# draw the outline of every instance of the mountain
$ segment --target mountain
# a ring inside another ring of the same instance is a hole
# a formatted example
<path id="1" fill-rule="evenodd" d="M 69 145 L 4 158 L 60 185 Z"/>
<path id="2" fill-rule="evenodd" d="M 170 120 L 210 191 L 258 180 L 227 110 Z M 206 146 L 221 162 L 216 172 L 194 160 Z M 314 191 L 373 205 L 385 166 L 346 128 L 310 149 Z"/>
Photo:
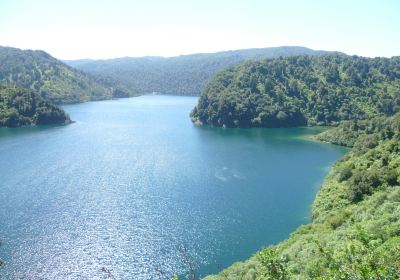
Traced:
<path id="1" fill-rule="evenodd" d="M 74 103 L 87 101 L 108 99 L 133 95 L 132 91 L 119 86 L 113 79 L 102 80 L 81 72 L 71 67 L 51 56 L 43 51 L 23 50 L 15 48 L 5 47 L 0 47 L 0 85 L 7 87 L 15 87 L 31 89 L 36 91 L 46 100 L 56 104 Z"/>
<path id="2" fill-rule="evenodd" d="M 386 58 L 368 58 L 335 54 L 317 56 L 299 56 L 246 62 L 232 67 L 218 73 L 206 87 L 191 115 L 194 122 L 217 126 L 236 127 L 285 127 L 307 125 L 334 125 L 344 120 L 364 119 L 380 115 L 392 115 L 400 110 L 400 57 Z"/>
<path id="3" fill-rule="evenodd" d="M 138 58 L 130 57 L 102 60 L 86 60 L 64 61 L 69 65 L 85 72 L 104 78 L 111 78 L 119 82 L 126 87 L 135 89 L 140 93 L 149 93 L 156 92 L 162 94 L 189 95 L 199 95 L 212 76 L 217 72 L 225 68 L 250 59 L 258 59 L 285 56 L 302 55 L 321 55 L 329 52 L 323 51 L 317 51 L 302 47 L 277 47 L 275 48 L 249 49 L 212 53 L 196 54 L 165 58 L 166 57 L 140 57 Z"/>
<path id="4" fill-rule="evenodd" d="M 400 269 L 400 113 L 390 117 L 379 117 L 375 119 L 362 121 L 350 121 L 333 129 L 332 133 L 320 135 L 320 139 L 329 140 L 332 135 L 339 133 L 337 139 L 351 139 L 353 148 L 333 166 L 325 180 L 313 204 L 312 213 L 312 223 L 301 226 L 286 240 L 276 245 L 265 248 L 246 261 L 234 264 L 217 275 L 206 277 L 205 280 L 242 279 L 324 279 L 328 280 L 345 279 L 399 279 Z"/>
<path id="5" fill-rule="evenodd" d="M 63 110 L 58 107 L 53 105 L 49 102 L 44 100 L 38 93 L 30 89 L 16 88 L 4 88 L 0 87 L 0 127 L 14 127 L 36 125 L 63 124 L 70 123 L 70 118 Z"/>

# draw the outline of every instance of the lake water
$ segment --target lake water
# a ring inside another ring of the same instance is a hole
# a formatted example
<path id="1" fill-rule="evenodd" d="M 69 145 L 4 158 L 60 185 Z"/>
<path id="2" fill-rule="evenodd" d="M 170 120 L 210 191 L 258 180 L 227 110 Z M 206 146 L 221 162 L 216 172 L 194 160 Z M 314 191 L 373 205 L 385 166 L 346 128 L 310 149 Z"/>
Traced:
<path id="1" fill-rule="evenodd" d="M 141 97 L 64 106 L 76 123 L 61 127 L 0 129 L 0 238 L 2 242 L 0 257 L 7 263 L 0 273 L 1 279 L 117 279 L 164 279 L 176 272 L 182 275 L 186 270 L 185 259 L 190 259 L 197 267 L 197 271 L 202 275 L 214 273 L 236 261 L 246 259 L 263 246 L 283 240 L 299 225 L 308 222 L 312 202 L 330 166 L 343 155 L 344 149 L 331 145 L 304 140 L 304 135 L 316 133 L 315 129 L 306 128 L 284 129 L 226 129 L 194 126 L 187 116 L 198 100 L 192 97 L 156 96 Z"/>

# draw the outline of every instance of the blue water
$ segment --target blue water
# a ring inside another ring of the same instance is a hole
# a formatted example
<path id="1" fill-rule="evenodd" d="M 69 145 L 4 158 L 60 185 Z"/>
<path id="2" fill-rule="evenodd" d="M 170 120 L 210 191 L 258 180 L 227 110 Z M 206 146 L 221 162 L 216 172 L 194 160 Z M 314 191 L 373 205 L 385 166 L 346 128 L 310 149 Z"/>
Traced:
<path id="1" fill-rule="evenodd" d="M 316 133 L 315 129 L 306 128 L 286 129 L 226 129 L 194 126 L 187 115 L 197 102 L 197 97 L 143 96 L 142 97 L 64 106 L 75 123 L 60 127 L 0 129 L 0 238 L 2 242 L 0 257 L 7 263 L 0 273 L 1 279 L 104 279 L 111 276 L 117 279 L 150 279 L 167 278 L 175 273 L 184 274 L 186 270 L 185 259 L 190 258 L 201 275 L 214 273 L 236 261 L 246 259 L 263 246 L 283 240 L 299 225 L 308 222 L 311 204 L 325 175 L 332 163 L 343 155 L 344 150 L 336 146 L 304 140 L 304 135 Z"/>

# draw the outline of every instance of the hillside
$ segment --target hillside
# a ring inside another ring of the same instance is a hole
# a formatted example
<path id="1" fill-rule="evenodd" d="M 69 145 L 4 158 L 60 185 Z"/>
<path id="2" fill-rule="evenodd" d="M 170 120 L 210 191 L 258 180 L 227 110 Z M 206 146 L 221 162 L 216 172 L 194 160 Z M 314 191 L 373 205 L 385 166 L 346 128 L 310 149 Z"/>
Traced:
<path id="1" fill-rule="evenodd" d="M 69 116 L 61 109 L 44 100 L 39 94 L 30 89 L 14 88 L 0 88 L 0 127 L 13 127 L 35 125 L 64 124 L 71 122 Z"/>
<path id="2" fill-rule="evenodd" d="M 400 57 L 389 58 L 368 58 L 334 54 L 319 56 L 301 56 L 246 62 L 218 73 L 206 87 L 191 115 L 194 122 L 217 126 L 236 127 L 284 127 L 306 125 L 334 125 L 344 120 L 363 119 L 378 115 L 391 115 L 400 110 Z"/>
<path id="3" fill-rule="evenodd" d="M 354 148 L 331 169 L 313 205 L 312 214 L 312 223 L 301 226 L 286 240 L 276 245 L 264 249 L 245 262 L 238 262 L 215 276 L 206 277 L 206 280 L 233 279 L 369 279 L 399 279 L 400 271 L 400 143 L 400 114 L 385 119 L 379 118 L 373 121 L 379 129 L 367 133 L 365 127 L 353 125 Z M 340 128 L 343 132 L 348 130 Z"/>
<path id="4" fill-rule="evenodd" d="M 284 56 L 303 55 L 320 55 L 328 53 L 324 51 L 315 51 L 307 48 L 299 47 L 278 47 L 276 48 L 250 49 L 214 53 L 186 55 L 166 58 L 164 57 L 128 57 L 104 60 L 88 60 L 64 61 L 69 65 L 85 72 L 99 76 L 105 79 L 110 78 L 117 80 L 126 87 L 134 88 L 141 93 L 149 93 L 156 92 L 162 94 L 187 95 L 199 95 L 209 80 L 216 72 L 225 68 L 249 59 L 260 59 Z"/>
<path id="5" fill-rule="evenodd" d="M 385 138 L 390 137 L 393 132 L 390 128 L 388 131 L 388 127 L 392 127 L 392 118 L 387 118 L 380 116 L 375 117 L 364 120 L 356 120 L 344 121 L 339 125 L 315 136 L 314 138 L 317 140 L 327 142 L 338 145 L 349 147 L 354 147 L 356 144 L 358 138 L 362 136 L 363 137 L 372 143 L 376 142 L 380 138 Z"/>
<path id="6" fill-rule="evenodd" d="M 62 104 L 73 103 L 96 100 L 110 99 L 116 97 L 132 96 L 134 92 L 118 85 L 114 80 L 108 79 L 107 80 L 95 78 L 76 70 L 51 56 L 43 51 L 22 50 L 8 47 L 0 47 L 0 85 L 7 87 L 17 87 L 31 89 L 37 91 L 44 99 L 56 104 Z"/>

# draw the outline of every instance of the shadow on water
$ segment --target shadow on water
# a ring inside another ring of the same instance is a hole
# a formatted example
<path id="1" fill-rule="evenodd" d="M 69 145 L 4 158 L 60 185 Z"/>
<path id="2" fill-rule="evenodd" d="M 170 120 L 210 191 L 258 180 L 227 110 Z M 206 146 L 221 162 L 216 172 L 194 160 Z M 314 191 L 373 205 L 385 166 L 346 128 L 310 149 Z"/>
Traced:
<path id="1" fill-rule="evenodd" d="M 15 137 L 26 135 L 35 134 L 46 132 L 57 129 L 61 129 L 73 124 L 72 122 L 72 124 L 60 125 L 51 125 L 33 126 L 29 126 L 14 128 L 8 128 L 0 127 L 0 139 L 4 138 Z"/>
<path id="2" fill-rule="evenodd" d="M 199 126 L 195 125 L 199 133 L 200 137 L 206 136 L 215 138 L 216 139 L 237 139 L 237 138 L 253 142 L 269 142 L 267 143 L 276 142 L 292 142 L 293 140 L 302 141 L 308 141 L 311 139 L 308 137 L 318 134 L 328 129 L 325 127 L 305 127 L 283 128 L 226 128 L 209 126 L 205 125 Z"/>

